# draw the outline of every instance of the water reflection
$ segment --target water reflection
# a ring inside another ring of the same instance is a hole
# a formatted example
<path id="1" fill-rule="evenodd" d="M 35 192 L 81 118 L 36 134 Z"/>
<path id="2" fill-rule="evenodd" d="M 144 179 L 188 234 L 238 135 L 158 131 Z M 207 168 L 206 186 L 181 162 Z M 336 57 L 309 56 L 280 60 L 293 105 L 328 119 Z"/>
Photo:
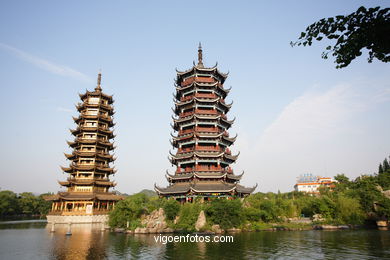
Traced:
<path id="1" fill-rule="evenodd" d="M 222 259 L 250 259 L 338 259 L 342 258 L 353 259 L 379 259 L 390 258 L 390 231 L 367 230 L 345 231 L 292 231 L 242 233 L 234 234 L 234 243 L 170 243 L 164 244 L 155 242 L 154 235 L 129 235 L 100 230 L 100 225 L 77 224 L 72 225 L 72 236 L 65 236 L 68 226 L 57 224 L 54 233 L 50 232 L 52 226 L 42 222 L 27 222 L 22 223 L 14 223 L 0 224 L 0 259 L 76 259 L 189 259 Z"/>

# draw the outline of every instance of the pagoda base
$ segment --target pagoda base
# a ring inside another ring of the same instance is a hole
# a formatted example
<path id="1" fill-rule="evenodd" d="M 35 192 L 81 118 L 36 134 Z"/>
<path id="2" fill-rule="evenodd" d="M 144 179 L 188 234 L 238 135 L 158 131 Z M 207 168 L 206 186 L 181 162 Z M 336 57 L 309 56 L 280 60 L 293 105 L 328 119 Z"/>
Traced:
<path id="1" fill-rule="evenodd" d="M 50 214 L 46 216 L 48 223 L 63 224 L 68 224 L 70 223 L 75 224 L 100 223 L 107 223 L 108 221 L 108 216 L 107 214 L 97 215 L 50 215 Z"/>

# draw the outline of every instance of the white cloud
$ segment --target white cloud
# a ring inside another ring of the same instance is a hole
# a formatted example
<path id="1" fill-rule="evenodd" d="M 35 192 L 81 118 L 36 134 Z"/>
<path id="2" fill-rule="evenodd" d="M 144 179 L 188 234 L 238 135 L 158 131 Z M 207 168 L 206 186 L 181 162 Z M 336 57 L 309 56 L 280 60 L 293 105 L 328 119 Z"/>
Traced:
<path id="1" fill-rule="evenodd" d="M 303 173 L 312 173 L 316 175 L 333 176 L 342 172 L 353 177 L 365 172 L 372 173 L 378 163 L 386 153 L 386 148 L 390 141 L 375 137 L 375 127 L 379 127 L 382 131 L 389 128 L 389 124 L 381 123 L 380 119 L 371 118 L 375 109 L 387 107 L 386 101 L 390 99 L 390 92 L 387 87 L 375 88 L 373 83 L 369 85 L 362 84 L 338 85 L 321 92 L 318 87 L 313 88 L 298 97 L 285 107 L 274 121 L 256 138 L 241 132 L 236 148 L 242 152 L 238 166 L 242 167 L 248 173 L 245 177 L 245 183 L 259 182 L 259 191 L 278 191 L 276 190 L 288 191 L 292 190 L 297 176 Z M 257 142 L 247 142 L 257 138 Z M 374 121 L 377 125 L 373 126 Z"/>
<path id="2" fill-rule="evenodd" d="M 30 54 L 16 48 L 0 42 L 0 48 L 8 51 L 14 54 L 21 59 L 34 65 L 42 69 L 54 74 L 72 78 L 82 81 L 87 82 L 92 82 L 92 79 L 86 75 L 82 73 L 67 66 L 56 64 L 52 62 Z"/>
<path id="3" fill-rule="evenodd" d="M 73 110 L 71 109 L 61 107 L 57 107 L 57 111 L 66 112 L 73 112 Z"/>

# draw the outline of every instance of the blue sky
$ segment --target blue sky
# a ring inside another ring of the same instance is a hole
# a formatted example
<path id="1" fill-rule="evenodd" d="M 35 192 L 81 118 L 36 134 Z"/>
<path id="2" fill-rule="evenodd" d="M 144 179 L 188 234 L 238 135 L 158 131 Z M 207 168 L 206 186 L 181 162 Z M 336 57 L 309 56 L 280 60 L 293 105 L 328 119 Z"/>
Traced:
<path id="1" fill-rule="evenodd" d="M 54 192 L 60 188 L 56 181 L 66 179 L 58 166 L 67 164 L 62 152 L 70 152 L 64 140 L 73 140 L 68 130 L 75 127 L 71 117 L 77 115 L 74 106 L 78 101 L 78 94 L 95 87 L 97 71 L 102 68 L 104 92 L 114 94 L 116 113 L 117 174 L 114 178 L 118 183 L 117 190 L 131 194 L 145 188 L 152 188 L 155 182 L 162 186 L 167 184 L 164 177 L 165 169 L 172 169 L 168 160 L 173 86 L 176 68 L 183 70 L 190 68 L 196 58 L 198 41 L 203 43 L 205 64 L 212 67 L 217 61 L 221 71 L 230 72 L 226 87 L 233 86 L 227 101 L 233 100 L 234 104 L 229 116 L 237 118 L 230 134 L 238 133 L 238 140 L 231 150 L 242 152 L 234 168 L 237 174 L 244 170 L 243 185 L 259 184 L 258 191 L 291 191 L 297 176 L 304 173 L 327 176 L 343 173 L 352 178 L 364 173 L 374 173 L 380 161 L 390 154 L 390 124 L 388 119 L 390 95 L 390 65 L 376 61 L 369 65 L 365 56 L 360 57 L 345 69 L 337 70 L 332 59 L 323 60 L 320 55 L 328 42 L 315 43 L 312 47 L 290 47 L 289 42 L 296 39 L 305 27 L 320 18 L 351 13 L 361 5 L 389 7 L 389 2 L 383 1 L 204 1 L 1 1 L 0 6 L 0 74 L 2 122 L 0 133 L 3 137 L 0 161 L 1 189 L 10 189 L 15 191 Z"/>

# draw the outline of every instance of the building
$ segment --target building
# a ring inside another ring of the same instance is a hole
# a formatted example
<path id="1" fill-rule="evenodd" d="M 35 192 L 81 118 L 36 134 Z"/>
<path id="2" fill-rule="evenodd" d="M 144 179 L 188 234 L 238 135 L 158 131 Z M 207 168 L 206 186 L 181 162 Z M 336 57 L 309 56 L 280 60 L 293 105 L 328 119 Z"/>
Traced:
<path id="1" fill-rule="evenodd" d="M 333 188 L 335 183 L 337 182 L 337 181 L 330 177 L 325 177 L 315 176 L 312 174 L 304 174 L 300 176 L 299 176 L 297 180 L 297 182 L 294 186 L 295 191 L 309 193 L 315 194 L 319 193 L 319 188 L 322 187 L 326 187 Z"/>
<path id="2" fill-rule="evenodd" d="M 198 56 L 198 63 L 188 70 L 183 72 L 178 71 L 175 84 L 176 90 L 174 97 L 175 107 L 173 111 L 175 115 L 172 126 L 177 135 L 172 135 L 172 146 L 177 149 L 175 154 L 170 152 L 169 161 L 177 167 L 175 173 L 171 174 L 167 171 L 166 177 L 169 183 L 169 187 L 163 188 L 155 185 L 156 192 L 162 197 L 173 197 L 182 201 L 191 201 L 196 197 L 243 197 L 253 192 L 256 187 L 248 188 L 238 184 L 243 175 L 235 175 L 230 165 L 237 160 L 238 154 L 233 155 L 229 147 L 235 142 L 236 137 L 230 137 L 228 131 L 234 121 L 228 119 L 226 115 L 232 105 L 224 102 L 230 90 L 222 87 L 228 75 L 219 71 L 216 66 L 207 69 L 203 64 L 203 55 L 201 46 L 199 43 Z"/>
<path id="3" fill-rule="evenodd" d="M 66 181 L 58 181 L 61 186 L 66 187 L 66 191 L 46 197 L 46 199 L 53 202 L 51 210 L 47 216 L 48 222 L 63 223 L 80 223 L 103 222 L 107 221 L 108 213 L 122 197 L 108 190 L 116 185 L 114 182 L 110 181 L 109 177 L 117 171 L 110 165 L 115 159 L 110 152 L 114 149 L 113 143 L 111 141 L 114 137 L 112 129 L 114 125 L 113 118 L 114 113 L 112 96 L 107 95 L 102 92 L 101 83 L 101 72 L 98 76 L 97 86 L 93 92 L 86 91 L 86 94 L 80 94 L 81 103 L 76 106 L 79 113 L 79 117 L 73 118 L 78 127 L 74 130 L 70 130 L 72 134 L 75 138 L 73 142 L 68 142 L 68 144 L 74 151 L 70 154 L 65 154 L 66 158 L 71 161 L 69 167 L 61 167 L 64 172 L 70 174 Z"/>

